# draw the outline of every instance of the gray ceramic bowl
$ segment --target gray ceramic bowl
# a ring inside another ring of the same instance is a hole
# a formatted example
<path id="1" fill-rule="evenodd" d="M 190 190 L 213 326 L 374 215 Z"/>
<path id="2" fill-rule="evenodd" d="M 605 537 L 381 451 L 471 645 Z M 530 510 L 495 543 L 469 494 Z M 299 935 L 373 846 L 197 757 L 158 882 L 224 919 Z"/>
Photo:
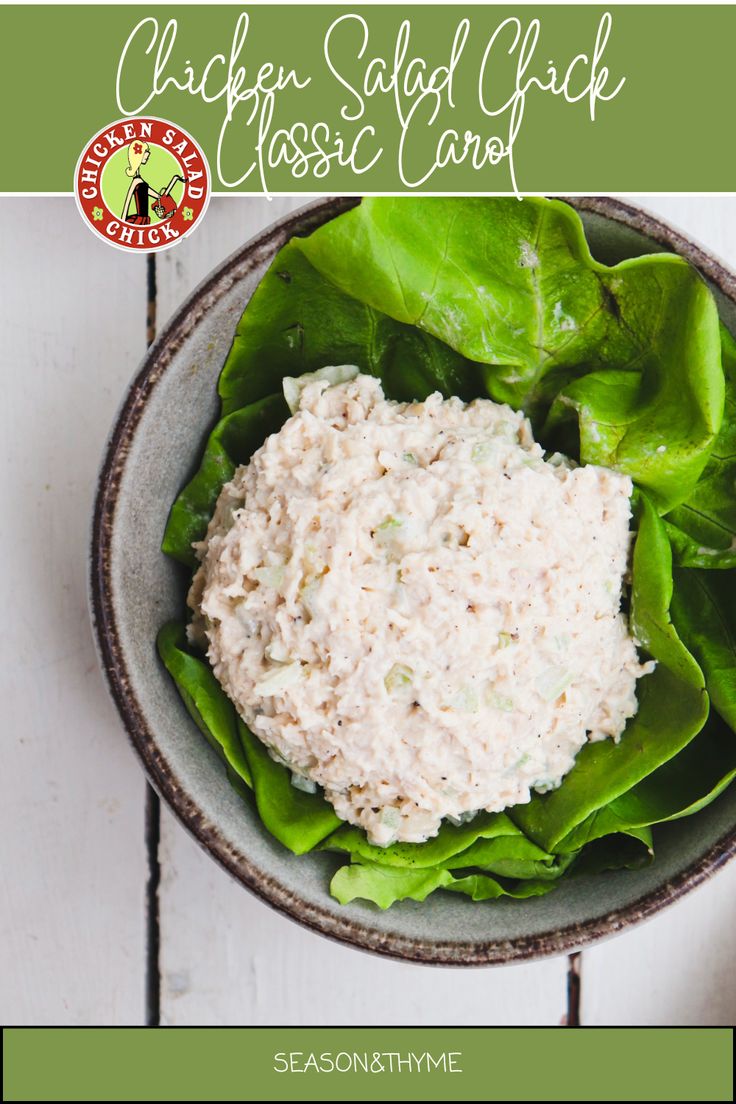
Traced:
<path id="1" fill-rule="evenodd" d="M 92 557 L 92 608 L 103 664 L 115 701 L 152 784 L 202 846 L 238 880 L 272 906 L 318 932 L 370 951 L 419 962 L 465 965 L 493 964 L 559 953 L 585 945 L 653 914 L 708 877 L 736 851 L 736 786 L 698 816 L 675 823 L 658 833 L 656 862 L 647 869 L 571 880 L 548 896 L 523 902 L 499 901 L 482 906 L 455 895 L 437 893 L 424 903 L 402 902 L 384 913 L 364 902 L 341 907 L 328 894 L 328 882 L 337 860 L 325 853 L 294 857 L 266 833 L 253 809 L 231 789 L 222 766 L 188 716 L 154 649 L 157 630 L 166 619 L 181 614 L 184 582 L 175 565 L 159 551 L 169 504 L 195 467 L 207 432 L 217 414 L 216 383 L 240 314 L 276 251 L 294 234 L 305 234 L 357 201 L 323 199 L 275 225 L 229 258 L 191 295 L 150 350 L 122 405 L 103 460 L 94 517 Z M 667 249 L 683 254 L 699 268 L 713 287 L 725 322 L 736 331 L 736 278 L 695 245 L 648 215 L 611 199 L 573 199 L 582 215 L 594 254 L 609 263 L 645 252 Z"/>

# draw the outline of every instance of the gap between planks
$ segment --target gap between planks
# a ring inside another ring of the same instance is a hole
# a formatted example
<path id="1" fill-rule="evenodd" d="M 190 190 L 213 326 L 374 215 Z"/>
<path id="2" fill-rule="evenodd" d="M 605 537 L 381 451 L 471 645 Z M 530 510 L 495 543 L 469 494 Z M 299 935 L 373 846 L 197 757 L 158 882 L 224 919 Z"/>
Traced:
<path id="1" fill-rule="evenodd" d="M 567 1011 L 564 1026 L 569 1027 L 580 1027 L 580 1017 L 582 982 L 582 952 L 573 952 L 568 957 L 567 992 Z"/>
<path id="2" fill-rule="evenodd" d="M 159 891 L 161 874 L 160 857 L 161 810 L 159 798 L 149 782 L 146 787 L 144 830 L 148 873 L 145 898 L 146 916 L 146 966 L 145 989 L 145 1026 L 160 1027 L 161 989 L 160 951 L 161 944 Z M 149 347 L 156 339 L 156 300 L 157 290 L 155 253 L 146 256 L 146 338 Z"/>

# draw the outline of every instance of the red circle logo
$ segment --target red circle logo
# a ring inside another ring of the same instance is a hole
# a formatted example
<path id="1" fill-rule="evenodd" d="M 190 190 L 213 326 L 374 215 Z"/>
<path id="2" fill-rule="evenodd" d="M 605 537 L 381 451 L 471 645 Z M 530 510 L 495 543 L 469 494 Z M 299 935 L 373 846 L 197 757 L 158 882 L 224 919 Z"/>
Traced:
<path id="1" fill-rule="evenodd" d="M 169 248 L 189 234 L 203 217 L 210 197 L 211 179 L 208 163 L 200 147 L 188 133 L 172 122 L 154 117 L 135 117 L 112 122 L 93 137 L 81 154 L 75 171 L 74 188 L 78 208 L 89 228 L 110 244 L 127 251 L 148 253 Z"/>

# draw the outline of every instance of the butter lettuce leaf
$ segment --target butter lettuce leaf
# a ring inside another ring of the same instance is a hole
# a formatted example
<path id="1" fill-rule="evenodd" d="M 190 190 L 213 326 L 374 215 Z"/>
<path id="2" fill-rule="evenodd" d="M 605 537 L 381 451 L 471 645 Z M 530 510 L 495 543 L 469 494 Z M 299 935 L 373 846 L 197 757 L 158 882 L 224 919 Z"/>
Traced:
<path id="1" fill-rule="evenodd" d="M 398 321 L 365 302 L 346 294 L 318 272 L 303 253 L 299 238 L 284 246 L 259 284 L 239 324 L 218 385 L 224 416 L 280 389 L 283 376 L 296 376 L 331 365 L 354 364 L 363 372 L 380 377 L 387 395 L 398 400 L 424 399 L 436 389 L 446 396 L 475 397 L 479 387 L 479 370 L 463 356 L 435 337 Z"/>
<path id="2" fill-rule="evenodd" d="M 718 314 L 713 297 L 697 271 L 681 258 L 665 254 L 645 255 L 610 267 L 593 260 L 578 215 L 565 203 L 540 199 L 377 198 L 367 200 L 297 243 L 313 265 L 338 289 L 401 322 L 433 335 L 468 359 L 482 364 L 489 397 L 527 411 L 539 429 L 553 400 L 557 399 L 552 426 L 566 413 L 580 417 L 580 460 L 610 466 L 632 476 L 663 512 L 687 499 L 709 458 L 721 424 L 725 399 Z M 606 373 L 619 372 L 612 386 Z"/>
<path id="3" fill-rule="evenodd" d="M 246 462 L 269 434 L 279 429 L 288 414 L 288 409 L 281 393 L 266 397 L 221 419 L 209 435 L 197 473 L 178 495 L 171 509 L 163 538 L 162 550 L 190 568 L 195 568 L 197 563 L 193 543 L 203 540 L 222 486 L 231 479 L 237 466 Z"/>
<path id="4" fill-rule="evenodd" d="M 725 404 L 723 421 L 706 468 L 686 501 L 668 515 L 667 525 L 675 556 L 675 562 L 681 566 L 722 569 L 736 567 L 736 343 L 728 330 L 721 324 L 722 365 L 725 377 Z"/>
<path id="5" fill-rule="evenodd" d="M 680 569 L 675 571 L 672 609 L 673 619 L 680 635 L 704 671 L 713 706 L 736 733 L 736 573 Z"/>
<path id="6" fill-rule="evenodd" d="M 174 681 L 188 711 L 207 740 L 254 795 L 259 814 L 268 831 L 285 846 L 296 854 L 311 850 L 342 823 L 321 793 L 306 793 L 291 785 L 291 771 L 271 758 L 265 747 L 245 725 L 204 659 L 198 656 L 188 643 L 183 622 L 168 622 L 159 632 L 157 642 L 159 654 Z"/>
<path id="7" fill-rule="evenodd" d="M 162 627 L 157 638 L 158 652 L 166 668 L 173 679 L 188 711 L 202 733 L 211 745 L 248 787 L 252 787 L 252 777 L 248 759 L 243 748 L 238 729 L 238 718 L 235 708 L 223 690 L 206 661 L 194 655 L 189 648 L 183 623 L 170 621 Z"/>
<path id="8" fill-rule="evenodd" d="M 291 772 L 273 759 L 259 739 L 253 735 L 244 723 L 239 719 L 240 738 L 246 751 L 253 781 L 253 786 L 258 812 L 266 828 L 281 843 L 296 854 L 302 854 L 313 849 L 341 823 L 333 808 L 319 792 L 307 793 L 295 787 L 291 781 Z"/>
<path id="9" fill-rule="evenodd" d="M 558 843 L 556 848 L 560 853 L 568 850 L 579 851 L 596 840 L 618 833 L 637 836 L 646 831 L 648 846 L 653 847 L 650 830 L 652 826 L 694 814 L 712 802 L 736 778 L 736 739 L 721 719 L 713 710 L 704 729 L 679 753 L 609 804 L 594 812 Z"/>
<path id="10" fill-rule="evenodd" d="M 368 863 L 356 863 L 339 869 L 333 877 L 330 886 L 331 893 L 342 905 L 358 898 L 370 901 L 384 909 L 401 900 L 423 901 L 438 888 L 468 896 L 475 901 L 484 901 L 506 896 L 519 899 L 542 895 L 553 888 L 554 883 L 542 880 L 532 880 L 504 883 L 485 874 L 474 874 L 456 877 L 447 869 L 434 867 L 410 870 Z"/>
<path id="11" fill-rule="evenodd" d="M 542 862 L 552 862 L 554 857 L 527 838 L 506 814 L 479 813 L 476 817 L 460 826 L 444 821 L 438 835 L 422 844 L 396 843 L 386 847 L 369 844 L 364 831 L 352 825 L 345 824 L 321 843 L 322 849 L 345 851 L 358 862 L 412 869 L 435 867 L 488 866 L 497 859 Z"/>
<path id="12" fill-rule="evenodd" d="M 644 828 L 623 833 L 615 833 L 604 836 L 587 845 L 574 864 L 570 872 L 570 877 L 590 876 L 613 870 L 629 869 L 636 870 L 648 865 L 654 860 L 654 854 L 650 829 Z"/>

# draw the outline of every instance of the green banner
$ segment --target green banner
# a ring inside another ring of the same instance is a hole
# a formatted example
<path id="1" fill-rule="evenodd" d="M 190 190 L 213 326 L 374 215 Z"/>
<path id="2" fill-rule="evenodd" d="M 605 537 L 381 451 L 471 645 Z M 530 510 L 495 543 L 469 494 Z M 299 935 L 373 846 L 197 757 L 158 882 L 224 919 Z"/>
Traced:
<path id="1" fill-rule="evenodd" d="M 71 191 L 75 161 L 93 133 L 117 120 L 143 115 L 164 117 L 189 131 L 204 149 L 212 169 L 215 192 L 298 193 L 425 191 L 432 192 L 509 192 L 735 191 L 736 147 L 724 125 L 734 105 L 733 56 L 736 28 L 735 6 L 583 6 L 411 5 L 341 7 L 314 5 L 159 6 L 3 6 L 0 10 L 0 70 L 5 154 L 0 172 L 0 192 Z"/>
<path id="2" fill-rule="evenodd" d="M 4 1035 L 4 1101 L 269 1100 L 482 1100 L 719 1101 L 732 1099 L 732 1031 L 724 1029 L 637 1029 L 393 1028 L 286 1028 L 94 1029 L 8 1029 Z"/>

